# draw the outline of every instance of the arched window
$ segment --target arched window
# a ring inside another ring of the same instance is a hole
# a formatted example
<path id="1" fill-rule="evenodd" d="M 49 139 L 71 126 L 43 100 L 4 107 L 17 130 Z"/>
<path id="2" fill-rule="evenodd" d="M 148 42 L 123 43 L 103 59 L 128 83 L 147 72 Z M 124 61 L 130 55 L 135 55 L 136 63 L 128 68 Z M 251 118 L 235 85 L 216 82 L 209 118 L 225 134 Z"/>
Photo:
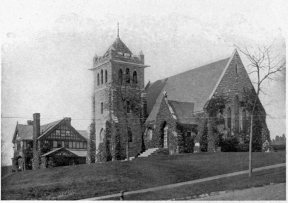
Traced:
<path id="1" fill-rule="evenodd" d="M 152 139 L 153 133 L 152 128 L 149 127 L 148 130 L 148 140 L 151 141 Z"/>
<path id="2" fill-rule="evenodd" d="M 99 137 L 100 143 L 103 142 L 103 141 L 105 134 L 104 136 L 104 131 L 103 127 L 100 131 L 100 136 Z"/>
<path id="3" fill-rule="evenodd" d="M 245 132 L 246 134 L 247 130 L 247 118 L 246 111 L 247 110 L 243 109 L 242 114 L 242 126 L 243 132 Z"/>
<path id="4" fill-rule="evenodd" d="M 231 109 L 230 106 L 227 110 L 227 128 L 228 126 L 230 133 L 231 131 Z"/>
<path id="5" fill-rule="evenodd" d="M 235 130 L 237 134 L 239 131 L 239 99 L 237 95 L 235 98 L 234 108 L 235 112 Z"/>
<path id="6" fill-rule="evenodd" d="M 130 72 L 128 68 L 126 70 L 126 83 L 130 83 Z"/>
<path id="7" fill-rule="evenodd" d="M 97 84 L 99 87 L 100 82 L 99 77 L 99 72 L 97 75 Z"/>
<path id="8" fill-rule="evenodd" d="M 123 74 L 121 69 L 120 68 L 118 75 L 118 80 L 120 84 L 122 84 L 123 78 Z"/>
<path id="9" fill-rule="evenodd" d="M 108 79 L 107 70 L 105 70 L 105 83 L 107 83 Z"/>
<path id="10" fill-rule="evenodd" d="M 133 83 L 137 84 L 137 72 L 135 70 L 133 73 Z"/>
<path id="11" fill-rule="evenodd" d="M 101 84 L 103 84 L 103 70 L 101 70 Z"/>

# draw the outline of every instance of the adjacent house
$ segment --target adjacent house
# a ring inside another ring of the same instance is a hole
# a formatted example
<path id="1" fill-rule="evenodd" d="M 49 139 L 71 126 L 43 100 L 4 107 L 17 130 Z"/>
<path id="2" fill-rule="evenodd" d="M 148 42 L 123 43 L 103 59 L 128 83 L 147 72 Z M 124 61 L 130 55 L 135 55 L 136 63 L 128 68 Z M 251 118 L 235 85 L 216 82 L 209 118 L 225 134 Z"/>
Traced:
<path id="1" fill-rule="evenodd" d="M 35 113 L 33 115 L 34 121 L 27 121 L 26 125 L 17 123 L 13 137 L 14 150 L 14 154 L 12 159 L 12 163 L 15 170 L 21 169 L 20 170 L 44 168 L 48 167 L 78 164 L 82 164 L 86 162 L 87 150 L 87 137 L 88 133 L 84 130 L 78 131 L 71 125 L 71 118 L 66 118 L 46 124 L 40 125 L 40 113 Z"/>

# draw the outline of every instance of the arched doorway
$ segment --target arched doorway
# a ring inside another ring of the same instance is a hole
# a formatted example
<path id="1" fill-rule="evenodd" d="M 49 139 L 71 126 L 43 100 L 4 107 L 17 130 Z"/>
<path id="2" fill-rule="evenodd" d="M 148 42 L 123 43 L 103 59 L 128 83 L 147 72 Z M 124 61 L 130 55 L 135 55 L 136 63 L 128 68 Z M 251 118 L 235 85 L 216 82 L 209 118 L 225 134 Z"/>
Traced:
<path id="1" fill-rule="evenodd" d="M 164 121 L 161 128 L 161 139 L 163 148 L 168 148 L 168 126 L 166 121 Z"/>

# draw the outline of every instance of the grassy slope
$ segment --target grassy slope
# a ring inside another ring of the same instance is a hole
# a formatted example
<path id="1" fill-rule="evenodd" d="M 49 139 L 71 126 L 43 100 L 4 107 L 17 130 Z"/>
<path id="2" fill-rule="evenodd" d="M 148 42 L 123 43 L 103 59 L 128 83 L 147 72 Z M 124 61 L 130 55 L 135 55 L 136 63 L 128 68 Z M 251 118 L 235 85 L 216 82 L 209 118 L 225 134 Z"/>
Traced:
<path id="1" fill-rule="evenodd" d="M 133 190 L 163 185 L 191 180 L 248 169 L 248 153 L 201 153 L 197 154 L 190 154 L 184 155 L 143 158 L 136 159 L 131 162 L 122 162 L 118 161 L 99 164 L 69 166 L 50 169 L 43 169 L 36 171 L 29 171 L 18 173 L 2 180 L 2 199 L 75 199 L 85 198 L 116 193 L 122 190 Z M 258 167 L 286 162 L 285 157 L 285 153 L 253 153 L 253 167 Z"/>

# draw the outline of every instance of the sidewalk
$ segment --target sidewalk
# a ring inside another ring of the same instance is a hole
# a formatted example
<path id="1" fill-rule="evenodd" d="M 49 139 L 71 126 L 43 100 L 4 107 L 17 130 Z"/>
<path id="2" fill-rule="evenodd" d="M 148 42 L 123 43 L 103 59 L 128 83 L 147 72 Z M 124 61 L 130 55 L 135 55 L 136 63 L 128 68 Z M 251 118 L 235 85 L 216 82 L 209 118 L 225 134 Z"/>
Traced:
<path id="1" fill-rule="evenodd" d="M 244 174 L 248 174 L 250 172 L 247 170 L 243 170 L 245 171 L 240 171 L 226 174 L 209 177 L 201 179 L 194 180 L 190 181 L 172 184 L 161 186 L 151 188 L 141 189 L 142 190 L 131 191 L 125 192 L 125 197 L 126 195 L 139 194 L 149 192 L 154 192 L 158 190 L 169 189 L 181 186 L 199 183 L 209 181 L 218 179 L 223 178 L 235 176 Z M 115 194 L 108 195 L 104 196 L 96 197 L 85 199 L 81 199 L 84 200 L 88 200 L 86 201 L 93 200 L 99 200 L 111 198 L 120 197 L 121 195 L 119 190 L 119 193 Z M 270 169 L 281 167 L 285 167 L 286 165 L 286 163 L 281 163 L 283 164 L 279 164 L 262 167 L 258 168 L 254 168 L 253 171 L 254 172 Z"/>
<path id="2" fill-rule="evenodd" d="M 199 200 L 203 201 L 220 200 L 241 201 L 246 200 L 244 201 L 261 200 L 286 200 L 286 183 L 281 183 L 279 184 L 267 185 L 263 187 L 256 187 L 240 190 L 230 191 L 223 193 L 206 197 L 195 199 L 192 200 L 194 201 L 199 201 Z"/>

